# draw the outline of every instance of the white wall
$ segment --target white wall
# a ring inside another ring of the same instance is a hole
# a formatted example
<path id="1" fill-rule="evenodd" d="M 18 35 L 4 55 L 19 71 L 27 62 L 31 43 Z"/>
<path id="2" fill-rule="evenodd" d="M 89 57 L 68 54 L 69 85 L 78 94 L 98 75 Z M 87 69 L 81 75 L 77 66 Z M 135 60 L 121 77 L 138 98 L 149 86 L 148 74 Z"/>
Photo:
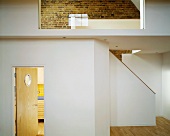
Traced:
<path id="1" fill-rule="evenodd" d="M 38 31 L 38 0 L 28 0 L 30 1 L 24 0 L 14 0 L 16 1 L 10 0 L 1 0 L 0 3 L 0 36 L 4 34 L 5 35 L 18 35 L 22 36 L 27 35 L 32 35 L 36 33 L 33 33 Z"/>
<path id="2" fill-rule="evenodd" d="M 111 99 L 111 126 L 149 126 L 156 125 L 155 116 L 155 94 L 147 87 L 128 69 L 112 54 L 110 52 L 110 79 Z"/>
<path id="3" fill-rule="evenodd" d="M 170 23 L 169 13 L 170 11 L 170 1 L 168 0 L 147 0 L 146 3 L 146 29 L 144 30 L 90 30 L 66 30 L 68 31 L 62 30 L 38 30 L 38 1 L 36 0 L 28 0 L 30 1 L 22 0 L 1 0 L 0 3 L 0 36 L 44 36 L 48 37 L 61 36 L 104 36 L 131 35 L 137 36 L 138 35 L 169 35 L 170 33 L 169 25 Z"/>
<path id="4" fill-rule="evenodd" d="M 164 53 L 163 56 L 163 60 L 162 75 L 162 90 L 163 98 L 162 96 L 163 102 L 163 116 L 168 119 L 170 120 L 170 52 L 166 53 Z"/>
<path id="5" fill-rule="evenodd" d="M 133 55 L 129 54 L 123 54 L 122 61 L 138 76 L 156 93 L 156 114 L 157 116 L 161 116 L 162 114 L 162 55 L 160 54 L 137 54 Z"/>
<path id="6" fill-rule="evenodd" d="M 0 88 L 0 136 L 13 136 L 13 113 L 13 102 L 14 94 L 12 91 L 12 66 L 44 66 L 45 74 L 45 135 L 50 136 L 81 136 L 95 136 L 95 109 L 94 74 L 94 40 L 37 40 L 33 39 L 27 40 L 21 39 L 23 40 L 0 40 L 0 73 L 1 77 Z M 107 117 L 100 118 L 103 120 Z"/>
<path id="7" fill-rule="evenodd" d="M 109 50 L 108 45 L 98 41 L 95 41 L 94 52 L 94 68 L 95 86 L 95 118 L 96 136 L 110 136 L 110 99 L 109 80 Z M 104 118 L 101 118 L 102 117 Z"/>

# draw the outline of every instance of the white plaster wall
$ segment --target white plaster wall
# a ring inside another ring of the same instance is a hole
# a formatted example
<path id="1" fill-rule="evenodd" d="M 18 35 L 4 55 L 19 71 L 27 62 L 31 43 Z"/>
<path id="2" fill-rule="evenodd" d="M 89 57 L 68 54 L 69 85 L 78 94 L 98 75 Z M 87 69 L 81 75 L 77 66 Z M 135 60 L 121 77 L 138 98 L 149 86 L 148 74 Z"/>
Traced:
<path id="1" fill-rule="evenodd" d="M 163 116 L 168 119 L 170 120 L 170 52 L 166 53 L 164 53 L 163 56 L 163 61 L 162 76 L 162 90 L 163 98 L 162 96 L 163 102 Z"/>
<path id="2" fill-rule="evenodd" d="M 127 54 L 123 54 L 122 61 L 138 76 L 156 93 L 156 114 L 157 116 L 161 116 L 162 114 L 162 55 L 160 54 Z"/>
<path id="3" fill-rule="evenodd" d="M 61 36 L 78 36 L 76 37 L 83 36 L 104 36 L 131 35 L 137 36 L 138 35 L 169 35 L 170 33 L 169 25 L 170 23 L 169 13 L 170 11 L 170 1 L 168 0 L 146 0 L 146 15 L 145 13 L 146 19 L 146 29 L 144 30 L 122 30 L 124 29 L 118 30 L 70 30 L 38 30 L 38 1 L 36 0 L 28 0 L 30 1 L 22 0 L 1 0 L 0 3 L 0 36 L 33 36 L 44 36 L 48 37 Z"/>
<path id="4" fill-rule="evenodd" d="M 1 0 L 0 3 L 0 36 L 4 34 L 5 35 L 18 35 L 23 36 L 28 35 L 32 35 L 37 34 L 34 32 L 38 32 L 38 0 L 28 0 L 30 1 L 24 0 Z M 41 33 L 40 30 L 39 32 Z"/>
<path id="5" fill-rule="evenodd" d="M 125 67 L 114 55 L 110 53 L 110 79 L 111 99 L 111 126 L 152 126 L 156 125 L 155 116 L 156 118 L 155 109 L 155 94 L 138 79 L 134 74 L 130 72 L 130 70 Z"/>
<path id="6" fill-rule="evenodd" d="M 95 110 L 94 81 L 94 40 L 37 40 L 33 39 L 27 40 L 24 39 L 20 40 L 4 40 L 0 39 L 0 73 L 1 77 L 0 88 L 0 136 L 14 136 L 13 125 L 13 102 L 14 94 L 12 91 L 12 66 L 44 66 L 45 74 L 45 135 L 48 136 L 95 136 Z"/>
<path id="7" fill-rule="evenodd" d="M 95 87 L 95 125 L 96 131 L 95 135 L 98 136 L 110 136 L 110 99 L 109 80 L 109 47 L 105 43 L 97 41 L 95 41 L 94 45 L 94 73 L 95 83 L 94 81 Z"/>

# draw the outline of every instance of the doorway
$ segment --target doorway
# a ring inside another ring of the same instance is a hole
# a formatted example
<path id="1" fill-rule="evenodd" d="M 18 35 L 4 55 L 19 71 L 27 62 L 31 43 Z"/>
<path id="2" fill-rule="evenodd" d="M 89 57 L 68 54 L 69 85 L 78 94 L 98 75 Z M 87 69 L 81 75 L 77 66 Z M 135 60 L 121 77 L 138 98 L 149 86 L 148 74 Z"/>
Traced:
<path id="1" fill-rule="evenodd" d="M 14 107 L 15 136 L 44 136 L 44 67 L 15 67 L 14 69 L 13 67 L 14 77 L 14 88 L 15 92 L 14 101 L 15 106 Z"/>

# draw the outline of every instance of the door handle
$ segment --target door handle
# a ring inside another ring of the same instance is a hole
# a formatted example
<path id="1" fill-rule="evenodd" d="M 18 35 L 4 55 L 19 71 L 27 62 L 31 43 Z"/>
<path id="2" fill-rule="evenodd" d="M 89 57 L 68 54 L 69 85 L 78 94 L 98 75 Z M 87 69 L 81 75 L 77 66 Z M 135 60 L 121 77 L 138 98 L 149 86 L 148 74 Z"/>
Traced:
<path id="1" fill-rule="evenodd" d="M 31 106 L 38 106 L 38 104 L 34 104 Z"/>

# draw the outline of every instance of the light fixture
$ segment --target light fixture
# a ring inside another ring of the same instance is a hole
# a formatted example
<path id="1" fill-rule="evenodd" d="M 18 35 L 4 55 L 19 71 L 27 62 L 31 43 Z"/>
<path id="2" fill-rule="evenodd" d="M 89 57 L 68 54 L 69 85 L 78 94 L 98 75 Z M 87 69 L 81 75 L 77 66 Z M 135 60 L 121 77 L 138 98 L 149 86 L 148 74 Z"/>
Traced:
<path id="1" fill-rule="evenodd" d="M 134 54 L 141 51 L 142 50 L 132 50 L 132 54 Z"/>

